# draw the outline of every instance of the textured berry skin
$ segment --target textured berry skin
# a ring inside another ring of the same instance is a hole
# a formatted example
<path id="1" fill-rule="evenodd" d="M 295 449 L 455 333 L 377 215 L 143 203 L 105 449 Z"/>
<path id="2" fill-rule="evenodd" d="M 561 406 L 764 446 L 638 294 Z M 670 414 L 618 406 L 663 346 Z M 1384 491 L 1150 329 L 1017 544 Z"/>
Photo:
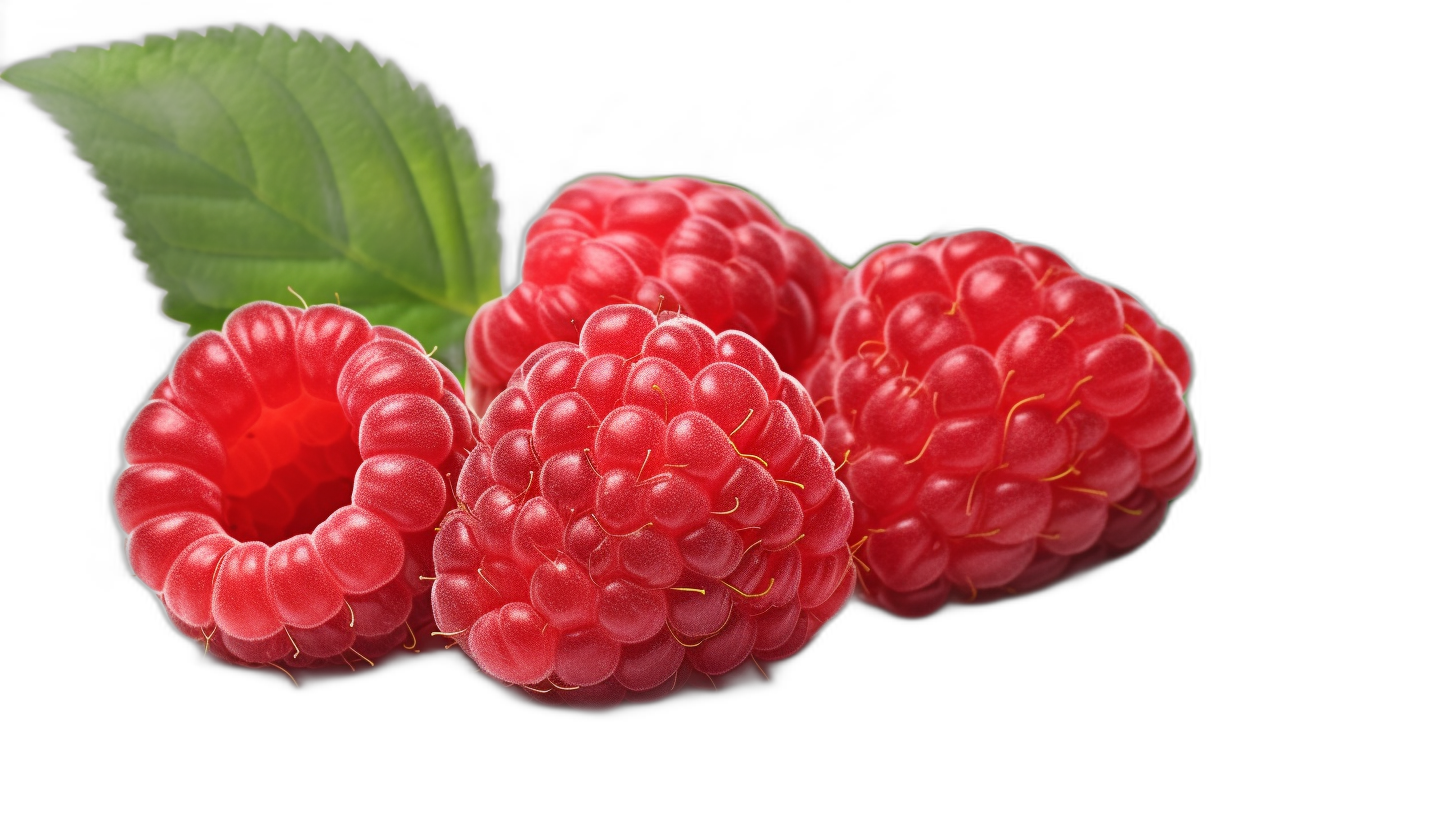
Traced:
<path id="1" fill-rule="evenodd" d="M 883 246 L 858 265 L 846 282 L 846 302 L 834 322 L 830 342 L 805 381 L 825 420 L 825 446 L 855 501 L 854 539 L 868 599 L 900 615 L 923 615 L 940 607 L 952 593 L 983 598 L 1038 588 L 1074 570 L 1138 547 L 1157 530 L 1171 500 L 1187 489 L 1198 464 L 1193 429 L 1183 397 L 1192 373 L 1184 345 L 1130 295 L 1081 275 L 1048 249 L 1015 243 L 993 232 L 971 231 L 924 242 Z"/>
<path id="2" fill-rule="evenodd" d="M 116 486 L 115 509 L 128 539 L 128 555 L 137 577 L 158 592 L 174 625 L 223 659 L 242 664 L 306 667 L 371 661 L 398 647 L 416 648 L 416 632 L 431 624 L 428 591 L 434 530 L 446 508 L 448 480 L 459 473 L 475 439 L 459 382 L 407 335 L 390 327 L 372 327 L 360 314 L 332 304 L 301 309 L 257 301 L 231 313 L 221 332 L 207 331 L 188 342 L 170 374 L 135 417 L 125 436 L 125 467 Z"/>
<path id="3" fill-rule="evenodd" d="M 434 608 L 437 622 L 492 677 L 543 692 L 612 703 L 628 693 L 669 690 L 684 670 L 711 676 L 728 672 L 750 658 L 773 661 L 794 654 L 844 604 L 854 586 L 847 536 L 853 518 L 848 495 L 818 440 L 823 427 L 801 384 L 781 372 L 764 347 L 743 333 L 729 330 L 715 335 L 697 320 L 623 304 L 600 308 L 583 323 L 581 342 L 544 345 L 524 362 L 478 424 L 479 441 L 457 482 L 460 509 L 448 513 L 435 540 Z"/>
<path id="4" fill-rule="evenodd" d="M 737 187 L 684 177 L 644 180 L 595 175 L 566 186 L 529 228 L 522 266 L 522 282 L 506 296 L 484 305 L 473 320 L 466 339 L 471 405 L 479 414 L 531 351 L 551 341 L 576 342 L 582 323 L 596 308 L 613 303 L 637 303 L 657 311 L 683 312 L 716 332 L 734 328 L 762 341 L 787 372 L 795 375 L 820 346 L 845 270 L 801 232 L 786 227 L 757 197 Z"/>

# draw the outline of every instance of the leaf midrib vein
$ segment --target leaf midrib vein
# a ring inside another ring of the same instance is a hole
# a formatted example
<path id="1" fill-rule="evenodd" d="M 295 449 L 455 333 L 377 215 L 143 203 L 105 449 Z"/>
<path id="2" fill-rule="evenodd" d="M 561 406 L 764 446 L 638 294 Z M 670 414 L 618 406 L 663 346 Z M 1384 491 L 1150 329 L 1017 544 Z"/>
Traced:
<path id="1" fill-rule="evenodd" d="M 362 100 L 375 119 L 375 127 L 390 135 L 387 147 L 408 178 L 412 190 L 414 207 L 423 219 L 439 266 L 441 277 L 445 282 L 447 291 L 451 288 L 448 265 L 437 235 L 416 176 L 411 167 L 388 120 L 376 105 L 364 87 L 350 72 L 347 60 L 339 58 L 335 53 L 325 53 L 337 72 L 344 77 L 353 88 L 357 97 Z M 448 159 L 445 163 L 446 177 L 451 176 Z M 414 91 L 410 89 L 411 96 Z"/>

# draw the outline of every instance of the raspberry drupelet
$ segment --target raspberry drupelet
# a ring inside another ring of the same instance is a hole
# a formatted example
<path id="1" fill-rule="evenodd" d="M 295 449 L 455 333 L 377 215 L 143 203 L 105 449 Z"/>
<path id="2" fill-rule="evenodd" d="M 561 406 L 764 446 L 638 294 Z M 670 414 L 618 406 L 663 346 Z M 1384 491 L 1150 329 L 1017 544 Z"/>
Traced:
<path id="1" fill-rule="evenodd" d="M 786 372 L 799 376 L 802 364 L 820 348 L 845 271 L 804 234 L 786 226 L 755 195 L 734 186 L 685 177 L 642 180 L 596 175 L 576 181 L 562 190 L 530 227 L 523 256 L 521 284 L 505 296 L 483 305 L 473 320 L 466 339 L 471 405 L 479 414 L 525 358 L 539 346 L 552 341 L 576 342 L 582 322 L 597 308 L 612 303 L 636 303 L 657 311 L 680 312 L 705 323 L 711 331 L 738 329 L 763 342 Z"/>
<path id="2" fill-rule="evenodd" d="M 435 542 L 434 610 L 438 624 L 487 674 L 541 692 L 612 702 L 631 692 L 668 689 L 685 669 L 718 676 L 749 660 L 776 660 L 795 654 L 844 603 L 855 586 L 847 538 L 852 520 L 849 496 L 818 440 L 821 422 L 801 384 L 783 373 L 762 345 L 737 330 L 714 334 L 697 320 L 616 304 L 594 312 L 582 325 L 580 343 L 556 342 L 541 347 L 521 365 L 479 424 L 479 441 L 458 480 L 459 508 L 447 514 Z"/>
<path id="3" fill-rule="evenodd" d="M 1170 502 L 1191 483 L 1198 463 L 1193 428 L 1183 397 L 1192 375 L 1183 343 L 1128 294 L 1076 273 L 1067 262 L 1045 248 L 1016 244 L 995 232 L 972 231 L 915 244 L 890 244 L 869 255 L 850 275 L 828 347 L 805 380 L 826 422 L 825 446 L 855 501 L 855 552 L 864 569 L 862 585 L 869 600 L 902 615 L 923 615 L 940 607 L 953 592 L 972 599 L 1026 591 L 1142 544 L 1158 529 Z"/>
<path id="4" fill-rule="evenodd" d="M 116 485 L 115 505 L 135 574 L 159 594 L 175 626 L 224 659 L 243 664 L 309 667 L 371 661 L 402 645 L 414 649 L 419 631 L 431 625 L 428 592 L 434 531 L 447 505 L 447 480 L 458 474 L 474 442 L 471 418 L 456 378 L 401 330 L 371 325 L 359 313 L 331 304 L 302 309 L 257 301 L 230 314 L 221 331 L 201 332 L 180 353 L 171 373 L 135 417 L 125 437 L 126 466 Z"/>

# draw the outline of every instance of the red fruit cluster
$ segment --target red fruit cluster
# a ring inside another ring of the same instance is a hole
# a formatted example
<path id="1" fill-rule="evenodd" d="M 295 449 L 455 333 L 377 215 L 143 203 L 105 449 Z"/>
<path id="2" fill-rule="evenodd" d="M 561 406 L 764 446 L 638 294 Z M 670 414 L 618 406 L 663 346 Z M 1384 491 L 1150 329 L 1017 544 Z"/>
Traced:
<path id="1" fill-rule="evenodd" d="M 220 331 L 203 332 L 186 345 L 168 378 L 141 409 L 124 438 L 127 466 L 116 485 L 115 504 L 135 573 L 160 595 L 175 625 L 225 659 L 241 663 L 310 666 L 374 658 L 414 640 L 413 631 L 430 620 L 427 594 L 434 530 L 446 507 L 448 475 L 457 474 L 474 443 L 470 417 L 456 379 L 402 331 L 372 326 L 358 313 L 331 304 L 302 309 L 260 302 L 235 310 Z"/>
<path id="2" fill-rule="evenodd" d="M 864 584 L 869 599 L 901 614 L 924 614 L 942 605 L 953 590 L 973 596 L 988 589 L 1027 590 L 1050 582 L 1074 567 L 1074 559 L 1097 560 L 1129 550 L 1146 540 L 1162 521 L 1167 505 L 1194 477 L 1197 458 L 1193 430 L 1183 398 L 1192 371 L 1185 347 L 1130 295 L 1083 276 L 1046 248 L 1016 244 L 992 232 L 974 231 L 911 245 L 888 245 L 869 256 L 846 281 L 848 300 L 833 326 L 830 347 L 806 379 L 826 422 L 825 445 L 855 501 L 855 538 L 866 569 Z"/>
<path id="3" fill-rule="evenodd" d="M 521 365 L 479 424 L 479 445 L 467 461 L 456 488 L 462 509 L 449 512 L 435 541 L 435 619 L 486 672 L 508 683 L 571 690 L 605 701 L 671 684 L 685 665 L 711 677 L 731 670 L 751 657 L 771 661 L 792 655 L 842 606 L 854 586 L 847 540 L 852 514 L 848 495 L 819 442 L 820 420 L 801 385 L 783 373 L 762 345 L 737 330 L 716 335 L 697 320 L 653 312 L 634 304 L 602 307 L 583 322 L 579 342 L 544 344 Z"/>
<path id="4" fill-rule="evenodd" d="M 637 303 L 655 310 L 681 312 L 702 322 L 713 331 L 737 329 L 763 342 L 784 369 L 794 374 L 816 350 L 845 271 L 802 233 L 787 227 L 755 196 L 737 187 L 690 178 L 638 180 L 598 175 L 575 182 L 562 191 L 530 227 L 522 267 L 522 282 L 509 295 L 483 305 L 472 323 L 466 341 L 472 407 L 480 413 L 531 351 L 550 341 L 576 342 L 583 322 L 594 310 L 610 303 Z"/>

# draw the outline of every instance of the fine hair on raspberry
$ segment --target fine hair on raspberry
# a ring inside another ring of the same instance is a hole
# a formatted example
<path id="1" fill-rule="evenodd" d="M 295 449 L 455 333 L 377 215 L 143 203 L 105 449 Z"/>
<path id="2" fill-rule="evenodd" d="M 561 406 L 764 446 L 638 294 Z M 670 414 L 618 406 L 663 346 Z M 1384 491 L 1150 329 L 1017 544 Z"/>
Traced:
<path id="1" fill-rule="evenodd" d="M 519 285 L 507 295 L 483 305 L 471 323 L 466 342 L 472 408 L 481 413 L 519 364 L 536 348 L 551 341 L 576 341 L 583 321 L 596 309 L 612 303 L 636 303 L 654 310 L 683 313 L 704 323 L 711 331 L 740 330 L 763 342 L 785 371 L 796 376 L 821 346 L 845 270 L 803 233 L 785 225 L 758 197 L 740 188 L 696 178 L 629 179 L 615 176 L 592 176 L 568 184 L 528 229 Z"/>
<path id="2" fill-rule="evenodd" d="M 1170 502 L 1188 487 L 1198 466 L 1194 433 L 1183 395 L 1193 373 L 1185 345 L 1130 294 L 1077 273 L 1063 258 L 1042 247 L 1019 244 L 990 231 L 969 231 L 916 244 L 890 244 L 872 253 L 853 270 L 825 353 L 805 379 L 825 419 L 825 444 L 856 504 L 852 536 L 867 598 L 899 614 L 922 615 L 939 608 L 953 593 L 970 600 L 1027 591 L 1137 547 L 1158 530 Z"/>
<path id="3" fill-rule="evenodd" d="M 115 509 L 128 539 L 128 555 L 135 574 L 159 595 L 172 622 L 213 654 L 235 663 L 297 667 L 364 664 L 400 647 L 416 648 L 420 631 L 431 625 L 428 594 L 433 535 L 447 504 L 448 485 L 474 444 L 472 421 L 457 380 L 410 336 L 334 304 L 300 308 L 259 301 L 238 308 L 220 330 L 200 333 L 182 350 L 169 375 L 133 420 L 124 438 L 126 465 L 115 488 Z"/>
<path id="4" fill-rule="evenodd" d="M 559 697 L 614 703 L 630 693 L 663 692 L 676 686 L 683 671 L 719 676 L 750 660 L 773 661 L 796 653 L 844 603 L 854 587 L 847 536 L 853 518 L 849 496 L 818 440 L 823 428 L 803 386 L 781 371 L 763 345 L 737 330 L 715 334 L 697 320 L 620 303 L 597 310 L 582 325 L 580 343 L 550 342 L 526 358 L 478 424 L 479 442 L 460 475 L 457 492 L 462 507 L 447 514 L 435 542 L 434 610 L 438 624 L 484 671 L 505 682 Z"/>

